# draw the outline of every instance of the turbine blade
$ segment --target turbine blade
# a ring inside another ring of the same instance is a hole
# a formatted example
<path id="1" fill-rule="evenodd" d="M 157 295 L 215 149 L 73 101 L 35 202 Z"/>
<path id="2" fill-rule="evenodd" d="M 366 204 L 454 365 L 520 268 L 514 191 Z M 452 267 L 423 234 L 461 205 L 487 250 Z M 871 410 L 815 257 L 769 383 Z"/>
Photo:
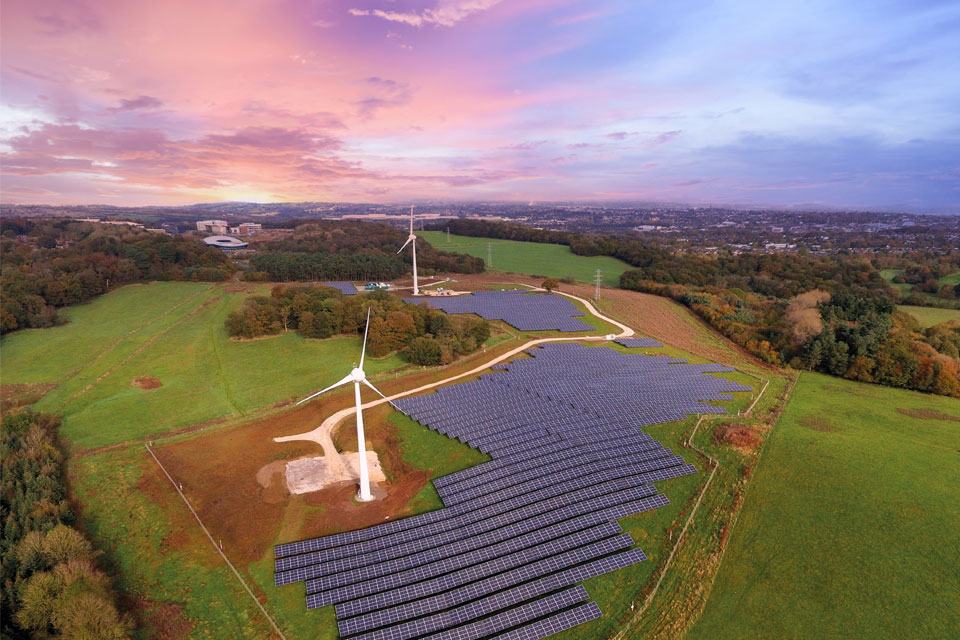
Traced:
<path id="1" fill-rule="evenodd" d="M 324 393 L 329 390 L 343 385 L 344 384 L 349 383 L 352 379 L 351 375 L 347 375 L 346 377 L 335 383 L 303 399 L 296 403 L 295 406 L 299 405 L 312 399 Z"/>
<path id="2" fill-rule="evenodd" d="M 361 358 L 359 368 L 362 372 L 365 355 L 365 350 L 366 346 L 370 320 L 370 310 L 368 307 L 368 311 L 364 336 Z"/>
<path id="3" fill-rule="evenodd" d="M 411 205 L 410 214 L 410 234 L 413 235 L 414 214 L 413 213 L 414 209 L 414 205 Z"/>
<path id="4" fill-rule="evenodd" d="M 386 400 L 387 397 L 380 391 L 365 378 L 364 378 L 362 382 L 368 387 L 373 390 Z"/>
<path id="5" fill-rule="evenodd" d="M 403 251 L 404 248 L 411 242 L 412 238 L 408 237 L 407 241 L 404 243 L 398 251 L 397 254 L 398 254 Z"/>

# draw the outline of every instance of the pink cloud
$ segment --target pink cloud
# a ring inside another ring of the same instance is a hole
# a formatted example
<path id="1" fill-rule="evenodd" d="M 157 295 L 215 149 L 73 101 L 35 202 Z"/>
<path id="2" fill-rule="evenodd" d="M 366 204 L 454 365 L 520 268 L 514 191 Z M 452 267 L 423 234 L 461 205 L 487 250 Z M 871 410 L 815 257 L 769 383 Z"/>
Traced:
<path id="1" fill-rule="evenodd" d="M 146 95 L 142 95 L 132 99 L 122 99 L 119 105 L 110 109 L 111 112 L 116 113 L 141 109 L 153 109 L 158 108 L 163 105 L 162 101 L 154 97 Z"/>
<path id="2" fill-rule="evenodd" d="M 376 9 L 362 9 L 352 8 L 347 10 L 350 15 L 359 17 L 368 16 L 374 16 L 392 22 L 399 23 L 418 28 L 427 25 L 451 27 L 475 13 L 485 11 L 500 3 L 503 0 L 439 0 L 436 7 L 417 12 L 387 11 Z"/>
<path id="3" fill-rule="evenodd" d="M 650 139 L 645 145 L 648 148 L 659 146 L 668 143 L 680 135 L 684 131 L 680 130 L 674 130 L 659 134 Z"/>

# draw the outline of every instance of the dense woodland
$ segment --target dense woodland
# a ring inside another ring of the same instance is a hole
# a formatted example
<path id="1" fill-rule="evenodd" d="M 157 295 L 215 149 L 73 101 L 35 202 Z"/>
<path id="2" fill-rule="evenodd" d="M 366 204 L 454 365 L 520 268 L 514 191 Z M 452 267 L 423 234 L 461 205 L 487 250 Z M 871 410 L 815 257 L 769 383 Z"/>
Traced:
<path id="1" fill-rule="evenodd" d="M 407 233 L 385 224 L 354 221 L 319 221 L 297 226 L 292 233 L 278 240 L 256 244 L 258 254 L 252 257 L 249 279 L 274 281 L 363 280 L 383 281 L 396 279 L 412 271 L 412 257 L 409 247 L 399 254 L 397 252 L 407 239 Z M 428 275 L 439 273 L 478 273 L 484 270 L 484 260 L 466 255 L 439 251 L 421 239 L 417 243 L 418 273 Z"/>
<path id="2" fill-rule="evenodd" d="M 57 418 L 25 411 L 4 417 L 0 426 L 0 459 L 3 489 L 0 493 L 0 518 L 3 526 L 0 541 L 0 624 L 4 638 L 59 638 L 111 640 L 129 637 L 133 621 L 119 613 L 110 578 L 98 568 L 94 549 L 88 539 L 73 526 L 75 520 L 61 476 L 63 457 L 56 440 Z"/>
<path id="3" fill-rule="evenodd" d="M 381 357 L 396 351 L 404 351 L 412 363 L 422 365 L 448 364 L 461 355 L 472 353 L 483 345 L 490 336 L 490 326 L 486 321 L 469 316 L 450 316 L 427 306 L 410 304 L 386 292 L 378 291 L 362 296 L 345 296 L 335 288 L 319 286 L 281 286 L 273 287 L 271 296 L 254 296 L 246 300 L 242 308 L 230 314 L 225 322 L 228 335 L 237 338 L 254 338 L 294 330 L 307 338 L 323 339 L 336 335 L 356 335 L 363 334 L 368 308 L 371 314 L 367 350 L 372 357 Z"/>
<path id="4" fill-rule="evenodd" d="M 233 270 L 229 260 L 220 250 L 208 247 L 192 238 L 167 236 L 124 226 L 76 222 L 65 220 L 4 220 L 0 224 L 0 263 L 2 267 L 2 301 L 0 305 L 0 331 L 5 333 L 22 328 L 48 327 L 60 323 L 57 308 L 87 301 L 117 286 L 136 282 L 158 280 L 224 281 Z"/>

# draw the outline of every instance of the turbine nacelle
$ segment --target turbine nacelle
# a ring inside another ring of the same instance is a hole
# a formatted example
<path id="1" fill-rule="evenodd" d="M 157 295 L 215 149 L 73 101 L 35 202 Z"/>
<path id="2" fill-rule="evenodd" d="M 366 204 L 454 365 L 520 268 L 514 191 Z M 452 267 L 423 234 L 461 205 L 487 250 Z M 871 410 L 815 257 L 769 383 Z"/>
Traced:
<path id="1" fill-rule="evenodd" d="M 365 373 L 361 368 L 357 367 L 352 369 L 349 376 L 352 381 L 357 383 L 361 383 L 365 381 Z"/>

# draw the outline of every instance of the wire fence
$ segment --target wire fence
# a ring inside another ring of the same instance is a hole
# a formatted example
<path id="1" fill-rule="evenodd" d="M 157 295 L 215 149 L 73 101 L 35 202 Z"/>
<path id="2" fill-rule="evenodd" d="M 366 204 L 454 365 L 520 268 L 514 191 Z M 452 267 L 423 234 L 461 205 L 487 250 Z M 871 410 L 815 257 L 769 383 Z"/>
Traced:
<path id="1" fill-rule="evenodd" d="M 154 453 L 149 443 L 145 443 L 145 447 L 152 457 L 171 483 L 178 494 L 186 505 L 209 540 L 214 548 L 229 567 L 276 633 L 283 640 L 287 639 L 238 571 L 222 550 L 222 544 L 218 544 L 202 521 L 190 502 L 183 492 L 181 483 L 176 482 Z"/>

